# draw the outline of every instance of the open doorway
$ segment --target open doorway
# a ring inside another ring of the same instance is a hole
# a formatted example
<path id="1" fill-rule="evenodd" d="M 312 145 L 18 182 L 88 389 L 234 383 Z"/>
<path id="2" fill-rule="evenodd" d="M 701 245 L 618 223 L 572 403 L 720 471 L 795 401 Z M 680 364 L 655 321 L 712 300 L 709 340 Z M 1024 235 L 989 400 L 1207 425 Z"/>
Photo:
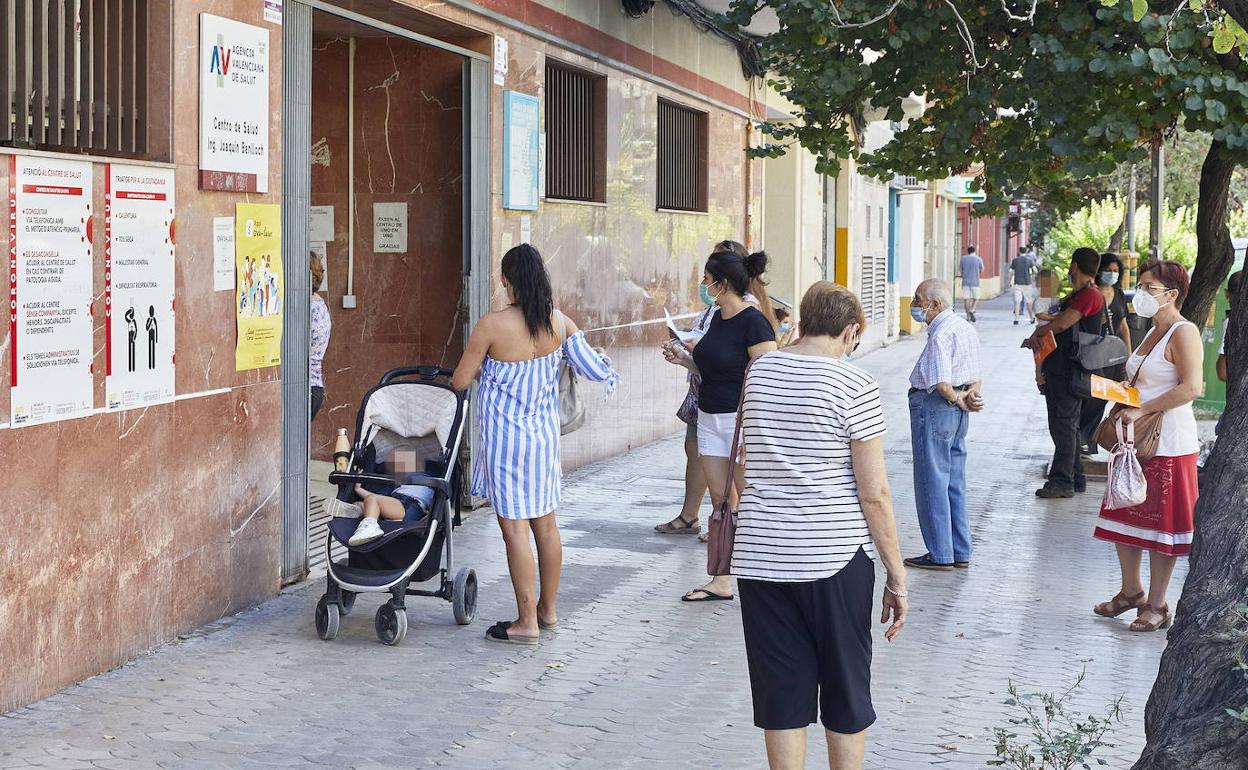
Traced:
<path id="1" fill-rule="evenodd" d="M 287 238 L 288 269 L 306 270 L 311 260 L 321 262 L 324 278 L 319 286 L 310 286 L 312 311 L 309 322 L 310 387 L 323 386 L 323 400 L 315 414 L 294 415 L 293 397 L 284 403 L 283 431 L 307 436 L 301 469 L 288 441 L 284 466 L 305 476 L 306 499 L 297 501 L 292 478 L 286 481 L 283 504 L 283 578 L 288 581 L 323 569 L 327 502 L 337 492 L 327 481 L 340 428 L 354 440 L 358 410 L 365 394 L 391 368 L 415 365 L 454 366 L 462 352 L 465 331 L 480 311 L 471 295 L 474 245 L 471 226 L 473 168 L 487 168 L 471 149 L 474 124 L 488 125 L 486 113 L 470 115 L 469 98 L 483 55 L 398 26 L 320 4 L 306 8 L 305 50 L 293 52 L 287 36 L 287 66 L 307 66 L 309 92 L 301 111 L 306 123 L 306 199 L 297 203 L 306 210 L 307 242 Z M 450 23 L 428 17 L 431 34 L 456 32 L 462 42 L 464 29 L 441 29 Z M 411 10 L 405 22 L 419 26 L 428 16 Z M 317 316 L 330 320 L 323 356 L 317 343 L 327 335 Z M 300 155 L 296 151 L 286 153 L 288 165 Z"/>

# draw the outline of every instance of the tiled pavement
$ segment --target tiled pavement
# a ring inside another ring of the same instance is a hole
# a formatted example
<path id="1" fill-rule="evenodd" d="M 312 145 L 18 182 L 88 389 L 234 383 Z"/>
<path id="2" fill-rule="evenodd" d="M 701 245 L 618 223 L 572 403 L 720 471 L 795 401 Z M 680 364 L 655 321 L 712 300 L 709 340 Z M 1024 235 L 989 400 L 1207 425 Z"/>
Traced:
<path id="1" fill-rule="evenodd" d="M 378 600 L 362 597 L 334 643 L 317 640 L 311 620 L 320 584 L 294 588 L 257 609 L 203 628 L 181 641 L 0 719 L 0 768 L 193 768 L 314 766 L 368 768 L 757 768 L 765 766 L 761 735 L 753 726 L 736 603 L 685 605 L 676 599 L 700 580 L 704 554 L 691 539 L 655 537 L 649 527 L 674 514 L 684 465 L 679 443 L 668 440 L 570 476 L 560 517 L 566 544 L 560 630 L 534 649 L 500 647 L 482 641 L 484 627 L 513 609 L 500 540 L 488 516 L 473 515 L 459 532 L 459 557 L 482 578 L 480 620 L 469 628 L 454 625 L 448 603 L 415 597 L 408 603 L 411 628 L 404 644 L 390 649 L 375 641 L 371 619 Z M 1102 755 L 1113 768 L 1128 767 L 1142 742 L 1142 712 L 1165 638 L 1127 633 L 1126 622 L 1094 618 L 1089 607 L 1114 593 L 1116 569 L 1110 548 L 1090 538 L 1098 489 L 1074 501 L 1038 502 L 1032 495 L 1048 445 L 1042 403 L 1030 383 L 1029 354 L 1016 348 L 1022 334 L 999 308 L 981 311 L 989 410 L 972 420 L 970 497 L 976 551 L 971 571 L 911 574 L 912 620 L 893 645 L 877 637 L 874 694 L 880 719 L 870 732 L 868 767 L 895 770 L 924 767 L 980 768 L 991 755 L 991 727 L 1007 724 L 1005 687 L 1012 679 L 1028 690 L 1058 691 L 1087 669 L 1078 710 L 1098 712 L 1116 695 L 1124 695 L 1124 720 Z M 921 553 L 910 488 L 904 381 L 922 340 L 908 340 L 860 360 L 881 379 L 892 432 L 887 437 L 888 463 L 905 553 Z M 810 767 L 822 764 L 822 735 L 811 731 Z"/>

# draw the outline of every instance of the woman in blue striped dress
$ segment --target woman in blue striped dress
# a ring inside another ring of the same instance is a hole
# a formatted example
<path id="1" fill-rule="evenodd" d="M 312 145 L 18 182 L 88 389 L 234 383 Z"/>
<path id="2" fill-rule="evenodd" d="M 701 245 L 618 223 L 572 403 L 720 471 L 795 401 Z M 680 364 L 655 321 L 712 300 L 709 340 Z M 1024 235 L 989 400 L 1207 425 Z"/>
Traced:
<path id="1" fill-rule="evenodd" d="M 563 552 L 554 514 L 560 500 L 561 471 L 558 379 L 564 356 L 580 377 L 605 384 L 611 396 L 620 378 L 606 357 L 591 349 L 577 325 L 554 308 L 549 276 L 537 250 L 526 243 L 509 250 L 502 260 L 502 283 L 510 301 L 507 308 L 485 315 L 474 329 L 452 380 L 455 388 L 463 391 L 480 378 L 475 404 L 481 439 L 473 461 L 472 492 L 490 501 L 502 530 L 518 611 L 517 620 L 498 622 L 485 632 L 489 641 L 535 645 L 540 629 L 556 629 L 558 621 L 556 604 Z M 542 591 L 537 593 L 534 561 L 529 538 L 530 531 L 536 543 Z"/>

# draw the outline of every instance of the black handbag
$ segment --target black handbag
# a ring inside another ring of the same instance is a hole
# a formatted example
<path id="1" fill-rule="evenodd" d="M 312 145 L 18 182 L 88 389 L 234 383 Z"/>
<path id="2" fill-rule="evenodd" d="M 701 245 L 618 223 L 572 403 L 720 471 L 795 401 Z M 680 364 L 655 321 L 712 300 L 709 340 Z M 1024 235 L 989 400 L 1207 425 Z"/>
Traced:
<path id="1" fill-rule="evenodd" d="M 1128 360 L 1130 353 L 1126 344 L 1118 335 L 1112 333 L 1112 320 L 1108 311 L 1108 303 L 1103 303 L 1103 310 L 1105 321 L 1099 334 L 1092 334 L 1076 330 L 1074 335 L 1075 349 L 1074 359 L 1086 372 L 1098 372 L 1124 363 Z"/>

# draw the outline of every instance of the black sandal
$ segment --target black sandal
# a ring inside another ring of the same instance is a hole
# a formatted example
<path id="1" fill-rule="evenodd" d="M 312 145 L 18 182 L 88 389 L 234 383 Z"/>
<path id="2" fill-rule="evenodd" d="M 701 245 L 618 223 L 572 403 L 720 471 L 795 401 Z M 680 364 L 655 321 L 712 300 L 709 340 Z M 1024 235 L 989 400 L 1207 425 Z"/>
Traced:
<path id="1" fill-rule="evenodd" d="M 730 601 L 734 599 L 734 595 L 723 595 L 715 593 L 705 588 L 698 588 L 690 591 L 682 597 L 682 601 L 687 602 L 726 601 Z M 691 598 L 700 593 L 704 596 L 697 598 Z"/>
<path id="2" fill-rule="evenodd" d="M 537 636 L 513 636 L 509 634 L 509 629 L 511 625 L 511 621 L 500 621 L 489 628 L 485 633 L 485 640 L 498 643 L 521 645 L 537 645 L 539 640 Z"/>
<path id="3" fill-rule="evenodd" d="M 661 524 L 655 525 L 654 530 L 660 534 L 687 535 L 696 535 L 701 531 L 700 520 L 696 517 L 692 521 L 686 520 L 683 516 L 679 516 L 672 522 L 666 522 Z M 677 526 L 674 522 L 679 521 L 683 526 Z"/>

